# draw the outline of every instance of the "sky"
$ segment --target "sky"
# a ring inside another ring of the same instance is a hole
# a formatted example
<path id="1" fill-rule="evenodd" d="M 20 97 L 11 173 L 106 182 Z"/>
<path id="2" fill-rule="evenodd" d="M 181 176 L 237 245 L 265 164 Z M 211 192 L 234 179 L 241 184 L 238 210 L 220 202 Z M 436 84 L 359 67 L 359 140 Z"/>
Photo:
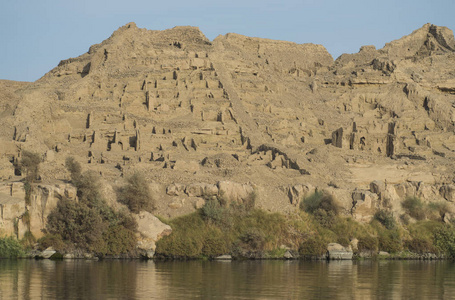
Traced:
<path id="1" fill-rule="evenodd" d="M 384 44 L 408 34 L 428 23 L 448 27 L 455 31 L 455 0 L 288 0 L 277 1 L 271 0 L 230 0 L 226 1 L 208 0 L 174 1 L 134 0 L 2 0 L 0 6 L 0 79 L 23 81 L 35 81 L 57 65 L 60 60 L 78 56 L 88 51 L 89 47 L 106 39 L 118 28 L 130 22 L 135 22 L 138 27 L 154 30 L 160 30 L 182 25 L 197 26 L 211 41 L 218 35 L 233 32 L 248 36 L 284 40 L 299 43 L 323 44 L 335 59 L 343 53 L 356 53 L 362 45 L 374 45 L 378 48 L 383 48 Z"/>

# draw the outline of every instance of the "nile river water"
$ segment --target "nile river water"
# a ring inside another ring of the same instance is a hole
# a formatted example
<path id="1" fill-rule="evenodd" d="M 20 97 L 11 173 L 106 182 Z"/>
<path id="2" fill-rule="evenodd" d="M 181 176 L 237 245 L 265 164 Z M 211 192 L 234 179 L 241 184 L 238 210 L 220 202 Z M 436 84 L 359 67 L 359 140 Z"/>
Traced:
<path id="1" fill-rule="evenodd" d="M 75 260 L 54 261 L 46 260 L 0 260 L 0 299 L 190 299 L 194 298 L 201 299 L 455 299 L 455 263 L 444 261 L 346 261 L 320 262 L 296 261 L 235 261 L 231 262 L 211 261 L 173 261 L 161 262 L 130 260 L 113 260 L 97 261 Z"/>

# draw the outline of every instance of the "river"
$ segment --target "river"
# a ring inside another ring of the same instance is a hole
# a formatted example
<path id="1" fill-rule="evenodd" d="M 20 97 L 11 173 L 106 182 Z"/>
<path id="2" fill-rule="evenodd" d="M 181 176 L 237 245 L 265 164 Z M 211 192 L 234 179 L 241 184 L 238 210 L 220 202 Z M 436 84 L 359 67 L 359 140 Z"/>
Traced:
<path id="1" fill-rule="evenodd" d="M 41 260 L 0 260 L 0 299 L 189 299 L 193 298 L 202 299 L 455 299 L 455 263 L 447 261 L 318 261 L 168 261 L 112 260 L 97 261 L 79 260 L 65 260 L 61 261 Z"/>

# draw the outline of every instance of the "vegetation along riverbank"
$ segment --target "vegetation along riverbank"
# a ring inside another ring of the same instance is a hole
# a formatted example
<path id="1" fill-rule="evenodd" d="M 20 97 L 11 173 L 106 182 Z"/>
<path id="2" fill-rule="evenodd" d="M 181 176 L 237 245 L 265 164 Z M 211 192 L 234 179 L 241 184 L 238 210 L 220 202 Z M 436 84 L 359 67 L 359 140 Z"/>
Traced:
<path id="1" fill-rule="evenodd" d="M 159 218 L 172 228 L 172 233 L 157 241 L 154 259 L 215 259 L 219 257 L 237 259 L 350 259 L 355 258 L 422 259 L 453 259 L 455 255 L 455 228 L 451 222 L 443 219 L 446 212 L 445 206 L 424 204 L 419 198 L 406 198 L 402 203 L 405 213 L 398 217 L 386 210 L 378 210 L 371 222 L 360 223 L 345 215 L 334 196 L 317 190 L 300 201 L 300 207 L 290 214 L 272 213 L 254 207 L 258 197 L 253 192 L 243 203 L 229 203 L 222 196 L 209 198 L 201 208 L 190 214 L 171 219 Z M 128 184 L 119 191 L 120 201 L 128 204 L 120 210 L 108 205 L 101 195 L 98 175 L 91 172 L 81 173 L 79 165 L 69 158 L 67 164 L 79 197 L 77 202 L 62 198 L 49 215 L 45 235 L 37 241 L 30 232 L 20 240 L 10 237 L 0 239 L 0 257 L 7 258 L 21 257 L 56 258 L 147 258 L 137 247 L 137 223 L 132 213 L 145 209 L 153 211 L 154 204 L 144 183 L 139 174 L 129 178 Z"/>

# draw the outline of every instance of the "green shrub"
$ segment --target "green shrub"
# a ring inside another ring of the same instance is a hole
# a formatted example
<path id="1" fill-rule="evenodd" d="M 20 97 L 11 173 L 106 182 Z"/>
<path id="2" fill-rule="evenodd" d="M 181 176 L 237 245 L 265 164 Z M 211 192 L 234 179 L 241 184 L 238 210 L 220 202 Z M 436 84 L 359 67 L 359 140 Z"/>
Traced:
<path id="1" fill-rule="evenodd" d="M 433 202 L 428 204 L 428 209 L 430 214 L 429 218 L 433 220 L 443 220 L 443 219 L 446 214 L 451 212 L 447 203 L 437 203 Z"/>
<path id="2" fill-rule="evenodd" d="M 129 253 L 134 251 L 136 242 L 135 232 L 137 225 L 133 218 L 129 215 L 123 212 L 116 212 L 103 201 L 98 202 L 96 206 L 90 206 L 85 203 L 72 201 L 67 199 L 62 199 L 57 203 L 57 207 L 48 215 L 47 231 L 51 236 L 46 239 L 41 239 L 40 242 L 55 243 L 60 248 L 64 246 L 60 243 L 60 239 L 75 248 L 91 251 L 101 255 L 117 255 L 123 253 Z"/>
<path id="3" fill-rule="evenodd" d="M 311 258 L 319 257 L 325 254 L 326 255 L 328 242 L 322 236 L 318 234 L 314 234 L 305 238 L 299 248 L 299 254 L 304 257 Z"/>
<path id="4" fill-rule="evenodd" d="M 302 209 L 308 213 L 312 214 L 315 220 L 320 224 L 325 227 L 329 227 L 333 225 L 335 218 L 339 213 L 339 207 L 332 196 L 328 194 L 324 194 L 321 192 L 316 191 L 316 192 L 307 197 L 301 202 L 300 207 Z"/>
<path id="5" fill-rule="evenodd" d="M 353 220 L 352 218 L 334 217 L 332 221 L 333 224 L 329 228 L 337 237 L 337 242 L 345 246 L 349 244 L 352 239 L 357 238 L 361 236 L 367 235 L 366 225 L 360 223 Z"/>
<path id="6" fill-rule="evenodd" d="M 336 216 L 332 211 L 328 211 L 321 209 L 319 209 L 313 212 L 313 217 L 321 226 L 329 228 L 334 224 Z"/>
<path id="7" fill-rule="evenodd" d="M 301 209 L 309 213 L 312 213 L 318 209 L 319 209 L 321 200 L 323 196 L 323 192 L 316 191 L 315 192 L 308 196 L 303 199 L 300 203 L 300 209 Z"/>
<path id="8" fill-rule="evenodd" d="M 100 188 L 101 184 L 100 182 L 100 178 L 99 174 L 94 171 L 90 170 L 85 172 L 81 176 L 77 181 L 73 182 L 77 189 L 77 194 L 79 201 L 86 204 L 90 206 L 97 206 L 102 199 Z"/>
<path id="9" fill-rule="evenodd" d="M 169 224 L 172 228 L 172 233 L 168 236 L 166 236 L 159 240 L 156 245 L 156 252 L 157 256 L 172 258 L 193 258 L 201 256 L 205 238 L 204 235 L 207 228 L 200 213 L 192 213 L 169 221 Z"/>
<path id="10" fill-rule="evenodd" d="M 374 216 L 374 219 L 381 223 L 385 228 L 390 230 L 395 228 L 396 226 L 396 222 L 392 212 L 387 211 L 382 209 L 376 212 Z"/>
<path id="11" fill-rule="evenodd" d="M 218 228 L 211 228 L 204 234 L 204 238 L 202 250 L 202 255 L 209 257 L 215 257 L 229 252 L 226 237 L 224 233 Z"/>
<path id="12" fill-rule="evenodd" d="M 379 245 L 378 240 L 376 237 L 369 235 L 365 235 L 358 238 L 358 243 L 357 247 L 359 252 L 368 251 L 376 252 L 378 249 Z"/>
<path id="13" fill-rule="evenodd" d="M 440 227 L 435 230 L 434 235 L 434 243 L 435 247 L 441 251 L 441 252 L 446 254 L 453 259 L 454 257 L 455 259 L 455 229 L 453 226 L 449 225 L 445 225 Z"/>
<path id="14" fill-rule="evenodd" d="M 415 223 L 408 225 L 409 237 L 407 237 L 404 244 L 406 248 L 410 251 L 418 253 L 435 253 L 442 252 L 435 245 L 435 233 L 441 228 L 445 226 L 443 223 L 435 221 L 426 220 L 424 221 L 419 221 Z"/>
<path id="15" fill-rule="evenodd" d="M 24 150 L 24 151 L 21 152 L 21 159 L 18 167 L 20 168 L 21 172 L 26 174 L 26 181 L 32 182 L 38 179 L 39 177 L 39 165 L 41 161 L 39 154 Z"/>
<path id="16" fill-rule="evenodd" d="M 378 239 L 379 249 L 379 250 L 384 251 L 391 253 L 396 253 L 402 250 L 403 245 L 400 232 L 397 230 L 385 230 L 379 233 Z"/>
<path id="17" fill-rule="evenodd" d="M 22 246 L 19 242 L 19 241 L 15 239 L 12 237 L 3 237 L 5 238 L 0 238 L 0 258 L 16 258 L 21 256 L 24 255 L 24 250 Z"/>
<path id="18" fill-rule="evenodd" d="M 265 242 L 265 235 L 263 231 L 259 228 L 248 228 L 247 230 L 240 235 L 239 239 L 241 242 L 242 248 L 246 250 L 247 251 L 257 251 L 264 250 Z"/>
<path id="19" fill-rule="evenodd" d="M 327 212 L 332 212 L 334 216 L 339 214 L 339 207 L 336 203 L 332 195 L 326 194 L 316 191 L 316 192 L 307 197 L 302 201 L 301 208 L 303 207 L 303 210 L 311 214 L 313 214 L 319 210 L 323 210 Z"/>
<path id="20" fill-rule="evenodd" d="M 284 216 L 278 213 L 268 213 L 261 210 L 255 209 L 246 215 L 242 214 L 238 215 L 234 215 L 233 219 L 234 225 L 231 231 L 232 240 L 240 240 L 242 236 L 245 237 L 255 232 L 264 237 L 263 249 L 258 249 L 256 250 L 266 251 L 271 250 L 284 244 L 290 244 L 290 228 L 288 223 Z"/>
<path id="21" fill-rule="evenodd" d="M 55 250 L 59 251 L 63 251 L 66 247 L 66 246 L 60 234 L 45 234 L 44 236 L 37 240 L 39 247 L 37 247 L 41 250 L 43 250 L 49 247 L 53 247 Z"/>
<path id="22" fill-rule="evenodd" d="M 405 241 L 404 244 L 407 249 L 412 252 L 421 254 L 428 253 L 435 253 L 439 252 L 435 247 L 433 243 L 433 239 L 425 237 L 416 237 L 412 239 Z"/>
<path id="23" fill-rule="evenodd" d="M 254 209 L 248 213 L 236 206 L 222 207 L 213 200 L 209 200 L 205 210 L 181 217 L 168 221 L 173 230 L 171 235 L 164 237 L 157 242 L 156 253 L 158 257 L 191 258 L 204 257 L 211 257 L 227 253 L 242 256 L 247 255 L 251 257 L 257 257 L 284 244 L 291 244 L 290 237 L 290 226 L 284 216 L 276 213 L 268 213 L 260 210 Z M 222 213 L 218 213 L 218 209 L 222 209 Z"/>
<path id="24" fill-rule="evenodd" d="M 142 210 L 152 212 L 155 208 L 155 203 L 150 191 L 148 184 L 143 175 L 138 173 L 134 173 L 133 175 L 127 178 L 127 185 L 120 190 L 120 194 L 119 198 L 120 202 L 126 204 L 133 213 L 138 213 Z"/>
<path id="25" fill-rule="evenodd" d="M 100 253 L 106 255 L 119 255 L 125 253 L 134 253 L 136 246 L 136 241 L 135 232 L 121 225 L 115 225 L 109 227 L 103 234 L 103 241 L 98 244 L 98 249 L 97 253 Z"/>
<path id="26" fill-rule="evenodd" d="M 419 197 L 408 197 L 402 202 L 402 206 L 408 214 L 412 217 L 417 220 L 422 220 L 426 218 L 427 212 L 426 208 L 424 204 Z"/>
<path id="27" fill-rule="evenodd" d="M 245 200 L 244 198 L 243 204 L 246 211 L 250 211 L 253 209 L 254 209 L 257 198 L 257 193 L 255 189 L 252 193 L 251 192 Z"/>
<path id="28" fill-rule="evenodd" d="M 89 250 L 93 250 L 93 246 L 102 238 L 103 233 L 107 226 L 103 221 L 99 213 L 85 204 L 66 199 L 61 199 L 57 204 L 56 209 L 51 212 L 48 217 L 47 229 L 50 233 L 55 235 L 58 234 L 65 240 L 70 241 L 80 248 Z"/>
<path id="29" fill-rule="evenodd" d="M 77 183 L 80 179 L 82 175 L 82 169 L 80 163 L 75 160 L 74 157 L 67 157 L 65 161 L 65 166 L 70 173 L 71 175 L 71 179 L 73 183 Z"/>
<path id="30" fill-rule="evenodd" d="M 217 200 L 207 200 L 204 205 L 201 209 L 200 211 L 203 218 L 209 222 L 212 222 L 216 224 L 223 224 L 223 220 L 225 217 L 227 210 L 227 208 L 221 206 L 220 202 Z"/>

